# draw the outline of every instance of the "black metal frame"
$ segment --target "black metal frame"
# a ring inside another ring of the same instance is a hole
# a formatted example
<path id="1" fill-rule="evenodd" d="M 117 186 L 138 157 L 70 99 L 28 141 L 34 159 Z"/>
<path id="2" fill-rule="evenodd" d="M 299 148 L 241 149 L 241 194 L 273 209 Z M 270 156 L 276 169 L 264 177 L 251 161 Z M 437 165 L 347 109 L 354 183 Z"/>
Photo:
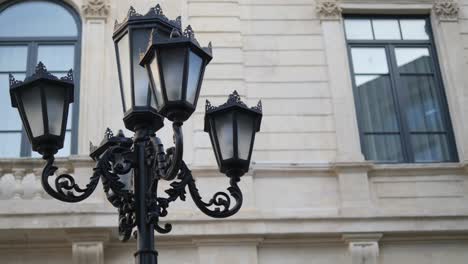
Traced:
<path id="1" fill-rule="evenodd" d="M 345 36 L 347 43 L 349 62 L 352 79 L 353 90 L 359 129 L 361 149 L 364 155 L 364 136 L 362 120 L 360 117 L 362 114 L 360 108 L 361 103 L 357 87 L 353 76 L 355 76 L 351 53 L 351 48 L 356 47 L 383 48 L 386 53 L 389 73 L 385 74 L 367 74 L 369 75 L 387 75 L 390 79 L 393 98 L 399 128 L 400 132 L 393 134 L 399 134 L 401 141 L 401 148 L 403 156 L 403 160 L 394 162 L 384 161 L 374 161 L 380 163 L 429 163 L 434 161 L 422 162 L 415 162 L 411 154 L 413 153 L 410 139 L 410 135 L 417 132 L 410 133 L 406 123 L 402 119 L 401 109 L 406 109 L 402 106 L 408 105 L 406 96 L 398 93 L 400 89 L 396 89 L 400 81 L 400 75 L 405 75 L 398 72 L 394 51 L 396 47 L 424 47 L 428 48 L 432 62 L 433 69 L 430 75 L 434 76 L 437 94 L 437 99 L 441 108 L 441 115 L 442 121 L 446 128 L 446 131 L 436 133 L 443 133 L 447 135 L 450 155 L 450 160 L 436 162 L 458 162 L 458 156 L 455 139 L 443 83 L 438 58 L 434 41 L 430 18 L 426 15 L 378 15 L 374 16 L 370 15 L 347 15 L 343 19 L 368 19 L 372 20 L 385 19 L 426 19 L 427 31 L 430 40 L 399 40 L 349 40 L 346 36 L 346 28 L 344 28 Z M 433 134 L 430 132 L 423 132 L 427 134 Z M 417 74 L 411 73 L 411 75 L 419 75 Z M 375 34 L 372 31 L 374 39 Z M 366 74 L 357 74 L 361 76 Z M 378 132 L 374 133 L 371 134 L 379 134 Z M 421 75 L 429 75 L 425 73 Z"/>
<path id="2" fill-rule="evenodd" d="M 75 102 L 73 107 L 71 127 L 72 128 L 66 131 L 70 131 L 72 136 L 70 154 L 76 154 L 78 149 L 78 132 L 79 110 L 80 76 L 81 54 L 81 41 L 82 23 L 79 15 L 73 7 L 63 1 L 55 0 L 43 0 L 63 7 L 68 11 L 75 21 L 77 28 L 77 37 L 71 37 L 0 37 L 0 46 L 26 46 L 28 50 L 25 76 L 29 76 L 32 75 L 38 62 L 37 60 L 38 48 L 39 45 L 74 45 L 74 66 L 73 70 L 75 77 Z M 22 131 L 20 155 L 22 157 L 28 157 L 32 155 L 31 146 L 28 140 L 26 132 L 23 127 Z M 9 7 L 19 3 L 28 2 L 35 2 L 38 0 L 12 0 L 0 5 L 0 13 Z M 16 73 L 18 72 L 0 72 L 1 73 Z"/>
<path id="3" fill-rule="evenodd" d="M 135 258 L 137 264 L 157 264 L 154 230 L 160 233 L 169 233 L 172 228 L 171 224 L 159 225 L 159 220 L 167 215 L 170 204 L 178 199 L 186 201 L 186 187 L 197 207 L 206 215 L 216 218 L 223 218 L 231 216 L 240 210 L 243 200 L 243 196 L 238 184 L 242 175 L 248 171 L 249 160 L 232 160 L 228 171 L 220 168 L 231 179 L 226 192 L 216 192 L 209 201 L 203 201 L 191 172 L 183 160 L 183 148 L 182 121 L 178 120 L 173 121 L 174 147 L 164 150 L 164 146 L 156 135 L 157 127 L 149 125 L 147 119 L 136 119 L 133 138 L 126 137 L 121 130 L 115 137 L 110 128 L 106 131 L 105 136 L 99 147 L 90 145 L 90 157 L 97 163 L 87 185 L 81 188 L 70 174 L 55 175 L 57 169 L 54 165 L 54 155 L 63 143 L 64 138 L 60 138 L 61 142 L 50 138 L 47 134 L 40 138 L 31 138 L 33 144 L 47 162 L 42 173 L 41 182 L 45 191 L 57 200 L 73 203 L 83 201 L 93 193 L 101 179 L 108 201 L 119 210 L 119 236 L 122 241 L 128 241 L 133 233 L 138 242 Z M 262 113 L 261 103 L 250 109 L 241 100 L 235 91 L 229 98 L 228 102 L 218 107 L 207 105 L 207 115 L 220 115 L 227 110 L 234 113 L 238 111 L 249 112 L 249 116 L 255 124 L 251 129 L 254 134 L 259 130 Z M 59 83 L 64 88 L 73 87 L 71 73 L 64 79 L 58 80 L 41 67 L 39 80 L 46 86 L 51 80 Z M 10 94 L 20 102 L 20 97 L 16 98 L 16 92 L 24 88 L 29 88 L 28 79 L 23 83 L 10 78 Z M 166 197 L 158 195 L 158 185 L 160 180 L 172 181 L 169 189 L 165 190 Z M 120 177 L 133 173 L 133 189 L 127 187 Z M 146 20 L 145 16 L 138 15 L 132 7 L 126 23 L 130 23 L 132 17 L 140 17 L 132 22 L 141 19 Z M 162 11 L 158 5 L 148 12 L 154 19 L 153 13 L 162 17 Z M 248 158 L 250 158 L 253 146 L 254 137 L 251 138 Z M 23 119 L 24 126 L 29 127 L 28 119 Z M 213 130 L 209 130 L 210 137 L 214 139 L 217 135 L 212 134 Z M 214 152 L 221 152 L 218 145 Z M 117 27 L 117 35 L 123 27 Z M 70 89 L 69 98 L 73 94 Z M 141 112 L 145 114 L 150 109 Z M 17 102 L 13 99 L 13 106 Z M 135 226 L 137 231 L 133 232 Z"/>

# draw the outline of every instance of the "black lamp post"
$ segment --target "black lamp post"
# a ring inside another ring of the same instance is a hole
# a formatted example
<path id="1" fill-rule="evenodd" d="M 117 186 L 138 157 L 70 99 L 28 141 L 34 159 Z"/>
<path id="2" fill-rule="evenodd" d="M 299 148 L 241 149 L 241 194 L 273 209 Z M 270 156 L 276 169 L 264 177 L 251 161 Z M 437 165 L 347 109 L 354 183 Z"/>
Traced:
<path id="1" fill-rule="evenodd" d="M 18 109 L 34 151 L 39 152 L 47 162 L 42 174 L 42 185 L 46 192 L 56 199 L 66 202 L 79 202 L 91 196 L 101 178 L 108 201 L 119 210 L 119 237 L 124 242 L 130 238 L 133 230 L 138 242 L 138 249 L 135 255 L 137 264 L 154 264 L 158 261 L 154 241 L 154 230 L 160 233 L 169 233 L 172 225 L 166 223 L 163 227 L 159 225 L 160 218 L 167 215 L 169 205 L 178 199 L 185 200 L 187 188 L 194 202 L 201 211 L 211 217 L 224 218 L 237 213 L 242 204 L 242 193 L 237 184 L 242 176 L 248 171 L 256 132 L 260 129 L 262 113 L 261 104 L 251 108 L 247 107 L 236 92 L 230 95 L 227 103 L 215 108 L 207 101 L 205 121 L 205 130 L 210 136 L 219 168 L 231 181 L 227 192 L 218 192 L 207 202 L 203 201 L 191 173 L 182 158 L 183 146 L 182 125 L 191 115 L 196 107 L 205 68 L 211 59 L 211 45 L 207 48 L 200 47 L 191 28 L 181 31 L 180 19 L 171 22 L 163 14 L 158 4 L 145 15 L 138 14 L 131 7 L 125 23 L 117 24 L 114 36 L 124 115 L 125 128 L 136 132 L 132 138 L 126 138 L 121 130 L 116 136 L 108 129 L 99 147 L 91 146 L 91 158 L 97 162 L 89 183 L 83 188 L 76 184 L 74 178 L 67 174 L 55 176 L 54 156 L 63 145 L 69 105 L 73 100 L 73 79 L 72 72 L 60 79 L 48 73 L 44 65 L 39 62 L 35 74 L 20 82 L 10 75 L 10 92 L 13 106 Z M 164 116 L 173 122 L 174 146 L 165 151 L 160 139 L 155 134 L 163 125 Z M 171 180 L 171 188 L 165 191 L 167 197 L 158 197 L 158 184 L 160 180 Z M 133 177 L 133 187 L 128 184 L 128 176 Z M 54 178 L 54 184 L 50 185 L 49 178 Z"/>

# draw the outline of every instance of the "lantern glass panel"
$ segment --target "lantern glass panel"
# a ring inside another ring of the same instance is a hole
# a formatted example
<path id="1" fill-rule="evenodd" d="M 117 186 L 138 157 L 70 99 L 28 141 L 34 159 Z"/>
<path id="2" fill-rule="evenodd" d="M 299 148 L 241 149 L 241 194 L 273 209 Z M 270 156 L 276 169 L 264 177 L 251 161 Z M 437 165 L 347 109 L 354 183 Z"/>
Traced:
<path id="1" fill-rule="evenodd" d="M 156 98 L 157 109 L 159 109 L 163 107 L 163 101 L 164 103 L 161 87 L 160 76 L 158 62 L 157 56 L 155 53 L 155 57 L 153 59 L 150 64 L 150 68 L 149 73 L 152 78 L 153 90 L 155 94 Z"/>
<path id="2" fill-rule="evenodd" d="M 44 88 L 46 100 L 49 131 L 50 134 L 60 136 L 62 131 L 62 127 L 63 117 L 64 109 L 64 105 L 67 95 L 67 90 L 62 87 L 54 86 L 49 86 Z"/>
<path id="3" fill-rule="evenodd" d="M 167 95 L 168 101 L 176 101 L 181 100 L 182 94 L 183 75 L 184 71 L 185 57 L 186 48 L 169 48 L 161 50 L 160 56 L 163 73 L 165 88 Z"/>
<path id="4" fill-rule="evenodd" d="M 32 136 L 36 137 L 40 136 L 44 134 L 44 126 L 42 108 L 42 101 L 41 92 L 39 87 L 29 87 L 23 90 L 20 95 L 27 120 L 31 130 Z"/>
<path id="5" fill-rule="evenodd" d="M 121 86 L 122 94 L 124 101 L 124 110 L 126 111 L 132 107 L 132 101 L 131 94 L 132 96 L 131 85 L 130 62 L 130 58 L 128 53 L 129 51 L 129 39 L 128 33 L 118 41 L 117 47 L 119 56 L 120 68 Z"/>
<path id="6" fill-rule="evenodd" d="M 252 117 L 245 113 L 237 113 L 237 127 L 238 133 L 237 131 L 238 139 L 238 159 L 248 160 L 250 151 L 252 144 L 252 139 L 254 127 L 254 123 Z"/>
<path id="7" fill-rule="evenodd" d="M 150 34 L 152 30 L 146 29 L 137 29 L 132 31 L 132 60 L 133 78 L 134 90 L 135 102 L 135 106 L 148 106 L 149 103 L 148 96 L 152 96 L 151 95 L 149 84 L 148 76 L 144 68 L 139 65 L 141 57 L 144 53 L 148 44 Z"/>
<path id="8" fill-rule="evenodd" d="M 187 90 L 187 101 L 193 105 L 195 104 L 195 100 L 197 92 L 198 85 L 200 77 L 200 73 L 202 66 L 203 61 L 201 57 L 194 53 L 195 52 L 190 51 L 189 60 L 189 69 L 188 73 Z"/>
<path id="9" fill-rule="evenodd" d="M 225 113 L 216 117 L 215 116 L 215 121 L 216 135 L 218 139 L 221 156 L 221 159 L 224 160 L 230 159 L 234 157 L 234 153 L 233 130 L 233 112 L 228 112 L 230 113 Z"/>
<path id="10" fill-rule="evenodd" d="M 216 136 L 214 129 L 214 123 L 213 119 L 210 119 L 210 133 L 209 131 L 210 140 L 211 140 L 215 155 L 216 159 L 219 165 L 221 158 L 219 156 L 220 152 L 217 145 L 214 137 Z"/>

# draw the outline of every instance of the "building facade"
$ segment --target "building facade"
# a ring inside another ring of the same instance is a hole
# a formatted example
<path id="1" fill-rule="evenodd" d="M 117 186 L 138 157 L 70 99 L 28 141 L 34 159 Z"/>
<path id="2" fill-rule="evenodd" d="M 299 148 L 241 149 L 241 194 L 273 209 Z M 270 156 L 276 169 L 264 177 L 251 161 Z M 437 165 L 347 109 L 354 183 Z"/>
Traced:
<path id="1" fill-rule="evenodd" d="M 206 0 L 160 0 L 163 11 L 170 19 L 182 15 L 182 25 L 191 25 L 203 46 L 212 41 L 214 59 L 207 68 L 199 102 L 210 99 L 215 105 L 225 101 L 227 95 L 236 89 L 251 106 L 261 98 L 264 108 L 263 124 L 256 140 L 251 169 L 241 182 L 245 202 L 239 213 L 229 219 L 215 220 L 203 215 L 190 200 L 176 203 L 164 220 L 173 224 L 173 232 L 156 236 L 160 263 L 212 264 L 317 263 L 383 264 L 406 263 L 465 263 L 468 259 L 468 107 L 468 2 L 464 0 Z M 116 210 L 109 204 L 99 187 L 89 199 L 77 204 L 67 204 L 51 199 L 40 186 L 40 175 L 44 162 L 31 152 L 17 115 L 11 108 L 8 90 L 8 72 L 21 77 L 32 73 L 38 61 L 43 61 L 54 74 L 60 75 L 73 67 L 78 82 L 65 147 L 58 162 L 59 172 L 72 174 L 85 185 L 94 165 L 89 156 L 89 141 L 99 144 L 106 128 L 123 128 L 120 92 L 112 33 L 115 20 L 122 21 L 126 16 L 130 5 L 143 14 L 157 3 L 151 0 L 0 0 L 0 110 L 5 121 L 0 130 L 0 263 L 16 264 L 31 263 L 132 263 L 136 240 L 125 243 L 118 242 Z M 201 193 L 207 197 L 227 185 L 228 179 L 218 172 L 208 135 L 203 130 L 204 105 L 200 103 L 191 120 L 184 124 L 185 142 L 184 158 L 197 178 Z M 173 142 L 167 125 L 159 134 L 168 146 Z"/>

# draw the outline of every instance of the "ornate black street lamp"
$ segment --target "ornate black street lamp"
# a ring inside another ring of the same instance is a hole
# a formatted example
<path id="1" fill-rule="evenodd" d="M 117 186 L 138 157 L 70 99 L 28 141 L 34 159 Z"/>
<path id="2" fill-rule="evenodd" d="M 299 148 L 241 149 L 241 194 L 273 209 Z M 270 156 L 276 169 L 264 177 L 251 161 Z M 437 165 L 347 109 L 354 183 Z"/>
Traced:
<path id="1" fill-rule="evenodd" d="M 42 63 L 38 64 L 35 74 L 19 82 L 10 74 L 10 91 L 13 107 L 17 107 L 34 151 L 39 152 L 47 162 L 42 174 L 41 182 L 46 192 L 53 197 L 64 202 L 79 202 L 91 196 L 101 178 L 108 201 L 119 211 L 119 233 L 121 241 L 127 241 L 131 236 L 133 229 L 138 242 L 138 249 L 135 254 L 136 264 L 157 264 L 157 254 L 154 243 L 154 230 L 160 233 L 169 233 L 172 227 L 167 222 L 163 227 L 159 225 L 160 218 L 167 215 L 169 205 L 178 199 L 185 200 L 187 188 L 196 205 L 203 213 L 216 218 L 225 218 L 237 213 L 242 204 L 242 193 L 238 186 L 241 176 L 248 171 L 256 132 L 260 129 L 262 113 L 261 103 L 252 108 L 246 107 L 235 90 L 224 105 L 213 107 L 207 100 L 205 120 L 205 131 L 209 134 L 219 168 L 231 181 L 227 192 L 218 192 L 207 202 L 203 201 L 190 171 L 183 160 L 183 144 L 182 125 L 191 115 L 196 107 L 205 68 L 211 59 L 211 46 L 201 49 L 190 26 L 182 32 L 179 18 L 173 22 L 165 17 L 158 4 L 145 15 L 137 14 L 132 7 L 124 23 L 116 25 L 114 36 L 125 124 L 126 128 L 136 133 L 132 138 L 125 137 L 121 130 L 116 136 L 108 128 L 104 139 L 98 147 L 91 146 L 91 158 L 96 161 L 96 166 L 88 184 L 84 188 L 79 186 L 70 174 L 55 176 L 54 156 L 63 145 L 69 105 L 73 100 L 73 75 L 71 70 L 67 76 L 60 79 L 50 74 Z M 163 126 L 165 116 L 172 122 L 175 146 L 164 151 L 163 145 L 155 133 Z M 171 180 L 171 188 L 165 191 L 167 197 L 158 197 L 158 184 L 160 180 Z M 133 177 L 133 186 L 128 185 L 128 176 Z"/>

